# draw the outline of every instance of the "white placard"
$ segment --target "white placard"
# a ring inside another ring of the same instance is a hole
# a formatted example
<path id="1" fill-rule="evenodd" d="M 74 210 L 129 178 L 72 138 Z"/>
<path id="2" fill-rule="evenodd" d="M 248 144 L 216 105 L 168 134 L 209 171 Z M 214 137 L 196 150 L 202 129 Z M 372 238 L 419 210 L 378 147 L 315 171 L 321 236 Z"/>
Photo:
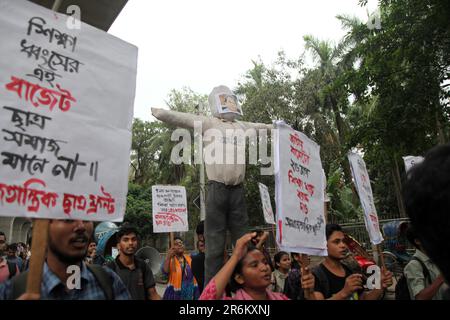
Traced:
<path id="1" fill-rule="evenodd" d="M 420 163 L 425 159 L 421 156 L 404 156 L 403 158 L 405 165 L 405 171 L 408 172 L 411 168 Z"/>
<path id="2" fill-rule="evenodd" d="M 258 183 L 260 194 L 263 211 L 264 218 L 266 223 L 269 224 L 276 224 L 274 220 L 274 214 L 272 208 L 269 191 L 267 186 L 261 183 Z"/>
<path id="3" fill-rule="evenodd" d="M 294 130 L 282 122 L 276 122 L 275 175 L 277 226 L 277 241 L 281 250 L 316 255 L 327 255 L 325 230 L 323 173 L 320 155 L 320 146 L 300 132 Z"/>
<path id="4" fill-rule="evenodd" d="M 68 29 L 67 24 L 68 17 L 24 0 L 0 0 L 0 130 L 0 216 L 10 216 L 67 219 L 122 221 L 125 212 L 131 142 L 131 130 L 135 89 L 137 58 L 137 47 L 82 22 L 79 29 Z"/>
<path id="5" fill-rule="evenodd" d="M 188 231 L 188 227 L 187 204 L 185 187 L 181 186 L 169 186 L 157 185 L 152 187 L 152 202 L 153 224 L 153 233 L 172 232 L 183 232 Z"/>
<path id="6" fill-rule="evenodd" d="M 352 174 L 364 213 L 364 218 L 367 231 L 368 231 L 371 243 L 375 245 L 379 244 L 384 240 L 380 231 L 378 218 L 375 206 L 369 177 L 364 160 L 356 153 L 349 152 L 348 157 L 350 164 Z"/>

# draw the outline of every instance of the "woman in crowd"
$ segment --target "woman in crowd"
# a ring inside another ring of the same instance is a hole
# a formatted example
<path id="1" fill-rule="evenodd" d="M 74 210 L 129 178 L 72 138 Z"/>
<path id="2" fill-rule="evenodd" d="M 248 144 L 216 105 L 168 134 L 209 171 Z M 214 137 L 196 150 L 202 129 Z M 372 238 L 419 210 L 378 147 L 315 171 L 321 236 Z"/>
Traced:
<path id="1" fill-rule="evenodd" d="M 274 255 L 275 270 L 272 273 L 272 291 L 277 292 L 284 293 L 285 282 L 290 270 L 291 266 L 291 261 L 290 257 L 288 253 L 283 251 L 281 251 Z"/>
<path id="2" fill-rule="evenodd" d="M 252 245 L 247 246 L 256 235 L 254 231 L 245 235 L 238 240 L 231 257 L 216 275 L 208 284 L 201 295 L 200 300 L 289 300 L 284 294 L 276 292 L 272 292 L 269 288 L 271 284 L 271 270 L 265 257 L 261 251 Z M 314 276 L 303 277 L 301 285 L 310 288 L 314 288 Z M 227 285 L 231 280 L 231 285 L 234 293 L 234 297 L 226 297 L 224 293 Z"/>

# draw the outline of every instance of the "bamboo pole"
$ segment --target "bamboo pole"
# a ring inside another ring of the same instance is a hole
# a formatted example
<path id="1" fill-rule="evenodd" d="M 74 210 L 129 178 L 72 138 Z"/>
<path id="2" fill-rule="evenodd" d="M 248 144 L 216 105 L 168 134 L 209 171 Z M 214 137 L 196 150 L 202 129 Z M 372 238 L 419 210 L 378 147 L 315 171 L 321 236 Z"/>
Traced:
<path id="1" fill-rule="evenodd" d="M 49 219 L 35 219 L 34 222 L 33 228 L 32 245 L 31 250 L 32 254 L 30 258 L 30 263 L 29 270 L 27 278 L 27 282 L 26 293 L 33 294 L 40 294 L 41 283 L 42 279 L 42 273 L 48 241 L 48 237 Z"/>
<path id="2" fill-rule="evenodd" d="M 311 272 L 310 270 L 306 271 L 306 268 L 309 267 L 309 258 L 307 254 L 300 254 L 301 270 L 301 276 L 303 276 Z M 312 296 L 313 292 L 312 293 L 312 289 L 305 289 L 304 292 L 305 297 L 308 301 Z M 301 283 L 300 284 L 301 286 Z"/>

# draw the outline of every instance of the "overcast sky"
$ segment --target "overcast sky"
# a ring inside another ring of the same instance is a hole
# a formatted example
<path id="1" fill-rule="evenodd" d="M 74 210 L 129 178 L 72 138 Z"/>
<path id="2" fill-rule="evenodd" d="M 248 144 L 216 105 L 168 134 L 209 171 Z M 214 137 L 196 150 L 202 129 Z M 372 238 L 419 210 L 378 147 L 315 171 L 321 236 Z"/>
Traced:
<path id="1" fill-rule="evenodd" d="M 284 50 L 290 58 L 298 57 L 303 51 L 303 36 L 309 34 L 324 40 L 331 40 L 336 42 L 345 34 L 335 16 L 339 14 L 354 15 L 367 22 L 367 10 L 358 6 L 358 0 L 187 0 L 161 0 L 155 1 L 129 0 L 127 4 L 108 32 L 137 46 L 139 50 L 134 116 L 143 120 L 155 120 L 151 115 L 150 107 L 166 107 L 165 101 L 170 89 L 180 89 L 185 86 L 199 93 L 209 94 L 213 87 L 223 84 L 233 89 L 246 71 L 252 67 L 251 61 L 260 58 L 268 64 L 275 62 L 278 51 Z M 376 0 L 369 0 L 369 12 L 376 9 Z"/>

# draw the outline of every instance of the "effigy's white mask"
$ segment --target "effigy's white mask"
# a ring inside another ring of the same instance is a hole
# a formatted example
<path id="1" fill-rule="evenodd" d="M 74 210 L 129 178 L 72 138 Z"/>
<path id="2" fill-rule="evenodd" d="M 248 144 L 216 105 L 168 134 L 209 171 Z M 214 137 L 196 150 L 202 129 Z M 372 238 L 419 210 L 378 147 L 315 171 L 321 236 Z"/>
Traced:
<path id="1" fill-rule="evenodd" d="M 237 98 L 229 88 L 225 86 L 218 86 L 213 89 L 209 96 L 208 100 L 211 112 L 214 117 L 222 119 L 229 121 L 233 121 L 237 118 L 243 116 L 242 110 Z"/>

